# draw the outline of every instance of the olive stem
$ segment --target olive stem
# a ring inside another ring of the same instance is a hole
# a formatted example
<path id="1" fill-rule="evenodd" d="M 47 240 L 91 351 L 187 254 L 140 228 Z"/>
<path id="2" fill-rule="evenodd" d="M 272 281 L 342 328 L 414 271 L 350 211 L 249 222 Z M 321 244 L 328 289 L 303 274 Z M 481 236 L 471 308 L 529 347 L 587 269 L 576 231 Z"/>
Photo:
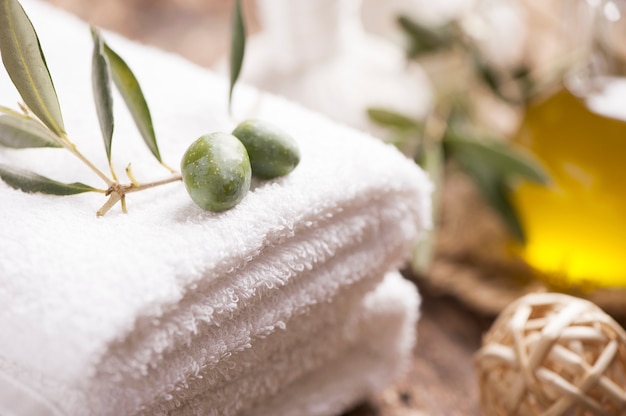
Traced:
<path id="1" fill-rule="evenodd" d="M 139 184 L 135 181 L 129 184 L 121 184 L 113 181 L 105 193 L 109 198 L 106 202 L 95 214 L 99 217 L 105 215 L 113 206 L 119 202 L 121 202 L 123 212 L 127 214 L 126 201 L 126 194 L 140 191 L 152 188 L 174 182 L 181 181 L 182 177 L 180 173 L 176 173 L 170 177 L 157 181 L 141 184 Z"/>
<path id="2" fill-rule="evenodd" d="M 126 199 L 125 195 L 122 195 L 120 200 L 121 204 L 122 212 L 126 214 L 128 212 L 126 204 Z"/>
<path id="3" fill-rule="evenodd" d="M 133 174 L 131 164 L 129 163 L 126 168 L 125 170 L 128 178 L 131 180 L 132 184 L 136 186 L 140 186 L 140 184 L 136 179 Z"/>
<path id="4" fill-rule="evenodd" d="M 107 177 L 106 175 L 85 157 L 69 139 L 64 133 L 60 138 L 59 142 L 67 149 L 77 157 L 99 177 L 110 187 L 116 182 Z"/>
<path id="5" fill-rule="evenodd" d="M 121 199 L 122 195 L 115 191 L 114 191 L 110 193 L 110 197 L 109 198 L 106 202 L 95 214 L 99 217 L 104 215 Z"/>
<path id="6" fill-rule="evenodd" d="M 181 181 L 183 176 L 179 173 L 176 173 L 170 177 L 157 181 L 136 185 L 134 184 L 123 186 L 122 185 L 123 193 L 128 193 L 135 192 L 163 185 L 174 182 Z"/>
<path id="7" fill-rule="evenodd" d="M 166 168 L 169 172 L 173 174 L 176 173 L 176 170 L 171 167 L 164 162 L 160 162 L 162 166 Z"/>
<path id="8" fill-rule="evenodd" d="M 126 185 L 120 184 L 111 160 L 109 160 L 109 166 L 113 179 L 110 178 L 105 174 L 80 152 L 76 146 L 69 138 L 65 132 L 61 132 L 55 134 L 58 143 L 71 152 L 99 177 L 106 183 L 109 189 L 96 191 L 103 193 L 109 197 L 105 203 L 96 213 L 98 217 L 104 215 L 114 206 L 119 202 L 121 202 L 123 212 L 127 213 L 126 199 L 125 197 L 127 193 L 135 192 L 152 188 L 174 182 L 182 181 L 182 175 L 166 164 L 162 162 L 160 163 L 173 174 L 170 177 L 156 181 L 141 184 L 135 179 L 130 163 L 126 169 L 126 174 L 132 183 Z M 18 103 L 23 113 L 23 115 L 5 107 L 0 106 L 0 113 L 7 113 L 16 115 L 38 121 L 31 116 L 29 110 L 25 105 Z"/>
<path id="9" fill-rule="evenodd" d="M 118 178 L 114 168 L 113 164 L 111 160 L 109 160 L 109 166 L 112 177 L 114 181 L 118 181 Z"/>
<path id="10" fill-rule="evenodd" d="M 111 170 L 114 180 L 110 179 L 78 150 L 75 144 L 71 142 L 69 138 L 65 132 L 57 133 L 50 131 L 58 138 L 57 142 L 77 157 L 86 165 L 109 186 L 113 185 L 117 180 L 115 173 L 111 164 L 110 163 Z M 38 119 L 32 116 L 27 106 L 19 102 L 18 101 L 18 105 L 23 112 L 23 115 L 8 108 L 4 107 L 0 107 L 0 112 L 18 115 L 27 118 L 36 122 L 41 123 Z"/>

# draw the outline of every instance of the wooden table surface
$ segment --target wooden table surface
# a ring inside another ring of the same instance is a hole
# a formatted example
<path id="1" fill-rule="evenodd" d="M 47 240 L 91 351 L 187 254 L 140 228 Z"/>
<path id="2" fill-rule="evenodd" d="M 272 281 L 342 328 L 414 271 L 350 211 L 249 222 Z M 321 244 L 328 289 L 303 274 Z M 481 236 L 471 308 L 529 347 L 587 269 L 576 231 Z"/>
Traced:
<path id="1" fill-rule="evenodd" d="M 412 365 L 404 379 L 350 411 L 344 416 L 416 416 L 420 415 L 441 416 L 470 416 L 479 414 L 478 401 L 473 363 L 473 353 L 479 348 L 482 333 L 490 324 L 491 320 L 477 315 L 452 298 L 438 296 L 424 287 L 419 287 L 423 300 L 417 331 L 418 337 Z M 229 39 L 231 0 L 94 0 L 87 2 L 80 0 L 47 0 L 67 10 L 100 27 L 118 32 L 132 39 L 179 54 L 198 64 L 209 67 L 227 52 Z M 246 2 L 246 17 L 254 19 L 250 4 Z"/>

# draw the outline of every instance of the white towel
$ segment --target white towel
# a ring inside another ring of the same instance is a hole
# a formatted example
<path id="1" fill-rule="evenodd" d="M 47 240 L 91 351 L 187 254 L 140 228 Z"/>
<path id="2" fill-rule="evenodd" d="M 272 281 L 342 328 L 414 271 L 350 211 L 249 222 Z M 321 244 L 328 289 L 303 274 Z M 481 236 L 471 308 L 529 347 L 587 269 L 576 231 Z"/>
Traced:
<path id="1" fill-rule="evenodd" d="M 427 222 L 429 185 L 424 174 L 392 147 L 277 98 L 243 86 L 236 89 L 234 114 L 240 118 L 249 115 L 271 121 L 293 134 L 302 151 L 302 162 L 292 174 L 278 180 L 259 182 L 239 205 L 223 214 L 206 213 L 192 203 L 180 182 L 128 196 L 129 215 L 116 208 L 101 219 L 94 212 L 104 201 L 102 195 L 90 194 L 62 197 L 22 193 L 0 184 L 0 414 L 130 415 L 144 414 L 291 414 L 299 403 L 307 408 L 298 414 L 333 414 L 394 377 L 410 353 L 418 295 L 397 277 L 382 278 L 403 263 Z M 231 131 L 235 124 L 226 113 L 227 82 L 221 78 L 180 58 L 106 34 L 107 41 L 124 57 L 139 78 L 151 108 L 163 159 L 175 166 L 187 146 L 200 135 L 214 131 Z M 69 136 L 83 152 L 105 171 L 106 162 L 91 97 L 90 71 L 91 37 L 85 24 L 40 2 L 21 2 L 36 27 L 60 99 Z M 82 164 L 62 149 L 1 150 L 0 162 L 26 167 L 58 180 L 103 186 Z M 166 172 L 150 158 L 118 96 L 113 158 L 121 168 L 130 162 L 140 182 L 166 176 Z M 19 99 L 6 74 L 0 72 L 0 104 L 9 105 Z M 324 383 L 331 378 L 340 388 L 330 393 Z M 389 337 L 377 337 L 383 331 L 389 331 Z"/>

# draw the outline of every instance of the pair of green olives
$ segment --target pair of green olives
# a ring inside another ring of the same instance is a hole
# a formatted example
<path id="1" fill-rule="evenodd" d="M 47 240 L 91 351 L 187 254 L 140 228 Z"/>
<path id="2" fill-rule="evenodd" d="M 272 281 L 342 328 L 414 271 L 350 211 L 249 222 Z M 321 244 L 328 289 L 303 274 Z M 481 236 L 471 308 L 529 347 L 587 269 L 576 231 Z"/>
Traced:
<path id="1" fill-rule="evenodd" d="M 189 146 L 181 160 L 181 172 L 183 181 L 192 200 L 203 209 L 215 212 L 225 211 L 233 207 L 243 199 L 250 188 L 251 176 L 267 179 L 283 176 L 291 172 L 300 162 L 300 151 L 294 139 L 278 127 L 261 120 L 248 120 L 241 123 L 233 130 L 232 134 L 217 132 L 201 136 Z"/>

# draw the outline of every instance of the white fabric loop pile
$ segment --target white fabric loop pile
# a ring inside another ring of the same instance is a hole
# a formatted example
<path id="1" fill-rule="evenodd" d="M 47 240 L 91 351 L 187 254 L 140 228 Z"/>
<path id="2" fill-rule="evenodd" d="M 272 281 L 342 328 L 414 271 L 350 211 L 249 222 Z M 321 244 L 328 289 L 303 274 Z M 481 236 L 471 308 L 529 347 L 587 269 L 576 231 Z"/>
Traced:
<path id="1" fill-rule="evenodd" d="M 404 262 L 427 223 L 430 188 L 424 174 L 392 147 L 272 96 L 241 86 L 236 89 L 234 115 L 247 114 L 256 102 L 254 116 L 273 122 L 294 135 L 302 150 L 302 163 L 288 177 L 254 184 L 254 188 L 238 206 L 222 214 L 207 213 L 194 205 L 179 182 L 128 196 L 129 215 L 116 208 L 101 219 L 94 213 L 105 200 L 98 193 L 63 197 L 21 193 L 0 181 L 0 415 L 13 415 L 333 415 L 394 380 L 408 363 L 414 340 L 419 298 L 414 287 L 394 272 Z M 231 131 L 234 126 L 226 111 L 227 84 L 224 79 L 174 56 L 105 33 L 106 40 L 131 65 L 150 104 L 163 158 L 173 166 L 195 137 L 213 131 Z M 22 1 L 37 31 L 59 96 L 69 136 L 105 172 L 107 166 L 91 96 L 90 66 L 91 38 L 87 25 L 38 1 Z M 0 150 L 0 162 L 25 167 L 57 180 L 103 186 L 79 161 L 62 149 Z M 132 161 L 136 177 L 144 182 L 168 175 L 150 156 L 117 95 L 116 128 L 113 143 L 113 161 L 121 167 Z M 13 105 L 19 98 L 5 73 L 0 71 L 1 105 Z"/>

